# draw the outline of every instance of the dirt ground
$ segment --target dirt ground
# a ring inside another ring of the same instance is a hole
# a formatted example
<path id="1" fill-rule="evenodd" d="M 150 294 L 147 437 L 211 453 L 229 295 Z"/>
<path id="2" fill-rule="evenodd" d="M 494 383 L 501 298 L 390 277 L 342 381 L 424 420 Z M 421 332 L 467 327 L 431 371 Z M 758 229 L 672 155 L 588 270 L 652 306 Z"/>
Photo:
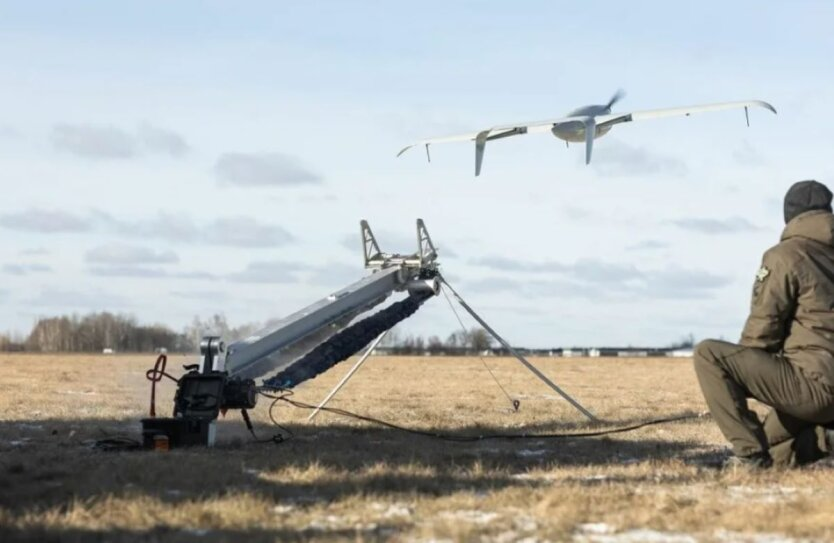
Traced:
<path id="1" fill-rule="evenodd" d="M 116 435 L 139 436 L 138 419 L 148 414 L 148 385 L 143 372 L 155 361 L 153 356 L 3 355 L 0 364 L 0 541 L 273 541 L 312 540 L 647 542 L 734 541 L 765 542 L 834 540 L 834 465 L 826 462 L 800 470 L 751 474 L 717 470 L 710 465 L 726 454 L 720 434 L 709 419 L 694 419 L 601 438 L 455 443 L 407 434 L 325 413 L 308 423 L 306 412 L 283 405 L 275 414 L 296 437 L 281 444 L 253 443 L 235 412 L 220 423 L 218 447 L 163 452 L 101 452 L 91 446 L 96 439 Z M 466 435 L 500 432 L 567 432 L 596 428 L 512 359 L 485 359 L 503 385 L 522 405 L 517 413 L 477 358 L 374 358 L 370 359 L 331 405 L 409 426 Z M 658 417 L 699 413 L 705 409 L 688 359 L 561 359 L 534 360 L 542 370 L 610 425 Z M 295 398 L 315 404 L 349 368 L 344 364 L 297 388 Z M 265 437 L 277 431 L 268 421 L 268 403 L 262 400 L 253 414 L 259 434 Z M 170 411 L 173 383 L 163 383 L 159 410 Z M 168 368 L 175 372 L 192 358 L 172 356 Z"/>

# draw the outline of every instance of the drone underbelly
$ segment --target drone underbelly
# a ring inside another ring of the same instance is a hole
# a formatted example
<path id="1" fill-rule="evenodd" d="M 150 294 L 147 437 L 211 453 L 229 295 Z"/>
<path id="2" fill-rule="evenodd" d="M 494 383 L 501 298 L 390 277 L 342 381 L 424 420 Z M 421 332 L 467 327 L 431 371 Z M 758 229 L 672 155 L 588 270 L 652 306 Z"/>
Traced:
<path id="1" fill-rule="evenodd" d="M 551 131 L 554 136 L 565 141 L 572 142 L 585 142 L 585 131 L 584 124 L 580 122 L 569 122 L 555 125 L 551 128 Z M 597 127 L 596 130 L 595 139 L 604 135 L 610 131 L 611 127 Z"/>

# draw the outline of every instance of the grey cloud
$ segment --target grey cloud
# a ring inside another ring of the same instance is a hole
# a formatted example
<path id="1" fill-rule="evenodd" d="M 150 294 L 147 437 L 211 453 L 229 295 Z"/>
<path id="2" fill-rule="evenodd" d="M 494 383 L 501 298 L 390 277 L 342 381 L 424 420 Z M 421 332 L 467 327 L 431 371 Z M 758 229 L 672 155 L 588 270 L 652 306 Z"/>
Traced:
<path id="1" fill-rule="evenodd" d="M 767 159 L 747 141 L 745 140 L 741 147 L 733 151 L 732 156 L 733 160 L 739 165 L 747 167 L 760 167 L 766 165 Z"/>
<path id="2" fill-rule="evenodd" d="M 523 282 L 511 279 L 499 277 L 488 277 L 488 278 L 469 280 L 465 281 L 466 289 L 475 292 L 490 293 L 503 292 L 523 292 L 525 287 Z"/>
<path id="3" fill-rule="evenodd" d="M 307 267 L 294 263 L 271 261 L 250 262 L 245 270 L 227 275 L 227 278 L 232 281 L 246 283 L 292 283 L 298 281 L 298 277 L 297 272 Z"/>
<path id="4" fill-rule="evenodd" d="M 25 211 L 7 214 L 0 216 L 0 225 L 6 228 L 14 230 L 45 233 L 82 232 L 90 229 L 91 223 L 89 219 L 79 217 L 71 213 L 59 210 L 48 210 L 31 208 Z"/>
<path id="5" fill-rule="evenodd" d="M 345 286 L 359 280 L 368 273 L 363 268 L 361 264 L 353 265 L 337 263 L 328 263 L 315 268 L 307 278 L 310 283 L 328 286 Z"/>
<path id="6" fill-rule="evenodd" d="M 476 259 L 472 259 L 468 262 L 474 266 L 492 269 L 502 271 L 534 271 L 529 267 L 530 263 L 525 263 L 517 259 L 513 259 L 499 256 L 488 256 Z M 540 267 L 541 263 L 535 263 L 533 267 Z"/>
<path id="7" fill-rule="evenodd" d="M 92 215 L 109 230 L 125 235 L 146 238 L 154 238 L 184 242 L 194 241 L 200 236 L 200 230 L 190 218 L 163 212 L 158 213 L 155 217 L 133 221 L 117 218 L 105 212 L 94 211 Z"/>
<path id="8" fill-rule="evenodd" d="M 618 140 L 614 140 L 596 145 L 593 161 L 590 163 L 601 175 L 614 176 L 628 176 L 663 175 L 679 177 L 686 175 L 688 168 L 682 160 L 650 151 L 643 147 L 634 146 Z"/>
<path id="9" fill-rule="evenodd" d="M 184 156 L 191 149 L 183 137 L 175 132 L 145 123 L 140 126 L 138 130 L 138 139 L 149 151 L 168 155 L 172 157 L 177 158 Z"/>
<path id="10" fill-rule="evenodd" d="M 39 248 L 35 248 L 25 249 L 18 252 L 22 256 L 45 256 L 50 254 L 46 248 L 40 247 Z"/>
<path id="11" fill-rule="evenodd" d="M 582 259 L 570 264 L 551 261 L 547 262 L 526 262 L 497 257 L 488 257 L 471 262 L 482 267 L 516 275 L 520 273 L 537 275 L 543 273 L 550 273 L 555 277 L 544 280 L 536 278 L 522 282 L 512 278 L 490 278 L 466 282 L 470 287 L 482 291 L 514 291 L 526 296 L 551 296 L 596 298 L 604 296 L 612 298 L 689 298 L 708 295 L 714 290 L 730 284 L 731 279 L 703 271 L 674 268 L 654 270 L 642 270 L 633 265 L 607 262 L 594 259 Z"/>
<path id="12" fill-rule="evenodd" d="M 206 301 L 227 300 L 231 297 L 223 292 L 212 290 L 204 290 L 202 291 L 171 291 L 170 295 L 174 297 L 189 300 L 201 300 Z"/>
<path id="13" fill-rule="evenodd" d="M 222 183 L 240 186 L 287 186 L 311 184 L 318 184 L 322 182 L 322 177 L 302 164 L 300 160 L 290 155 L 272 152 L 274 153 L 226 153 L 219 158 L 214 167 L 215 174 Z"/>
<path id="14" fill-rule="evenodd" d="M 162 251 L 157 251 L 149 248 L 137 246 L 121 244 L 109 244 L 97 247 L 90 250 L 85 254 L 85 261 L 89 263 L 116 265 L 151 264 L 167 264 L 180 262 L 177 254 L 170 250 Z"/>
<path id="15" fill-rule="evenodd" d="M 129 305 L 124 297 L 107 292 L 98 290 L 92 291 L 70 290 L 48 288 L 43 290 L 35 297 L 27 302 L 33 306 L 67 309 L 71 311 L 78 309 L 109 309 L 125 307 Z"/>
<path id="16" fill-rule="evenodd" d="M 0 139 L 10 140 L 17 139 L 21 137 L 21 133 L 15 128 L 11 126 L 3 124 L 0 124 Z"/>
<path id="17" fill-rule="evenodd" d="M 84 124 L 69 124 L 64 123 L 53 126 L 51 138 L 53 145 L 58 149 L 88 158 L 123 159 L 130 158 L 136 155 L 136 144 L 133 137 L 128 133 L 118 128 L 111 126 L 103 126 Z"/>
<path id="18" fill-rule="evenodd" d="M 130 159 L 138 156 L 143 152 L 154 154 L 163 154 L 176 158 L 184 156 L 189 150 L 189 146 L 183 137 L 175 132 L 144 123 L 134 132 L 108 125 L 59 123 L 52 128 L 51 139 L 53 146 L 58 149 L 82 157 L 96 159 Z"/>
<path id="19" fill-rule="evenodd" d="M 34 263 L 28 264 L 8 264 L 4 265 L 3 269 L 5 273 L 13 275 L 22 276 L 32 273 L 40 273 L 51 272 L 52 268 L 49 265 Z"/>
<path id="20" fill-rule="evenodd" d="M 503 271 L 513 271 L 533 273 L 553 273 L 571 275 L 581 278 L 587 282 L 604 282 L 614 279 L 621 281 L 638 278 L 642 275 L 634 266 L 609 263 L 593 259 L 581 259 L 571 264 L 565 264 L 557 261 L 527 262 L 499 256 L 490 256 L 469 261 L 470 263 L 480 267 Z"/>
<path id="21" fill-rule="evenodd" d="M 670 247 L 670 243 L 657 240 L 645 240 L 626 247 L 626 250 L 631 251 L 657 250 L 664 249 Z"/>
<path id="22" fill-rule="evenodd" d="M 588 210 L 574 206 L 567 205 L 569 206 L 562 206 L 561 210 L 565 217 L 572 220 L 580 220 L 589 218 L 591 216 L 591 212 Z"/>
<path id="23" fill-rule="evenodd" d="M 728 285 L 732 282 L 730 278 L 713 274 L 705 271 L 679 268 L 671 268 L 664 270 L 649 272 L 644 285 L 641 290 L 642 295 L 655 298 L 698 298 L 711 291 Z"/>
<path id="24" fill-rule="evenodd" d="M 157 278 L 168 277 L 168 271 L 157 268 L 148 268 L 140 266 L 109 266 L 105 267 L 92 267 L 89 271 L 92 275 L 106 277 L 151 278 Z"/>
<path id="25" fill-rule="evenodd" d="M 713 235 L 755 231 L 761 229 L 742 217 L 731 217 L 726 219 L 694 218 L 686 218 L 669 221 L 672 224 L 683 229 Z"/>
<path id="26" fill-rule="evenodd" d="M 567 272 L 576 278 L 589 283 L 620 283 L 632 280 L 638 280 L 644 277 L 644 273 L 640 271 L 632 265 L 628 264 L 619 264 L 606 262 L 594 259 L 581 259 L 572 265 L 567 267 Z"/>
<path id="27" fill-rule="evenodd" d="M 180 272 L 168 270 L 160 268 L 151 268 L 140 265 L 123 265 L 121 266 L 97 266 L 89 268 L 89 273 L 96 276 L 107 277 L 120 277 L 150 279 L 164 278 L 171 279 L 204 280 L 217 280 L 218 276 L 205 272 Z"/>
<path id="28" fill-rule="evenodd" d="M 216 244 L 223 245 L 246 247 L 273 247 L 285 245 L 295 240 L 293 235 L 283 228 L 276 225 L 263 224 L 254 219 L 243 216 L 218 219 L 209 224 L 205 232 L 205 241 Z"/>
<path id="29" fill-rule="evenodd" d="M 187 217 L 166 213 L 160 213 L 154 217 L 138 220 L 124 220 L 99 211 L 93 214 L 108 230 L 130 237 L 153 238 L 182 243 L 202 243 L 212 245 L 236 246 L 253 248 L 274 247 L 286 245 L 295 239 L 291 233 L 279 226 L 265 223 L 243 216 L 220 218 L 203 225 L 197 225 L 194 221 Z"/>

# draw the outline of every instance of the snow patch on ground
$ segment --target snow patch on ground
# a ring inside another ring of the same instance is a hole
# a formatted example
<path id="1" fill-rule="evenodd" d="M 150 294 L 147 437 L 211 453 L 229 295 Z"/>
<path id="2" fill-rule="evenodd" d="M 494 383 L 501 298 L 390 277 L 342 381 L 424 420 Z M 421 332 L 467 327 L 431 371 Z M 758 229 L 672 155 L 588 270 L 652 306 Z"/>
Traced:
<path id="1" fill-rule="evenodd" d="M 380 513 L 382 517 L 390 519 L 391 518 L 407 518 L 412 516 L 413 512 L 413 508 L 407 504 L 398 502 L 390 504 L 385 504 L 377 502 L 371 503 L 371 509 Z"/>
<path id="2" fill-rule="evenodd" d="M 615 528 L 605 523 L 589 523 L 577 526 L 573 538 L 574 543 L 697 543 L 697 539 L 689 534 L 674 532 L 665 532 L 648 529 L 636 529 L 617 532 Z"/>
<path id="3" fill-rule="evenodd" d="M 714 535 L 717 541 L 732 543 L 813 543 L 813 540 L 807 539 L 795 539 L 781 534 L 761 533 L 747 534 L 733 531 L 719 530 Z"/>
<path id="4" fill-rule="evenodd" d="M 813 493 L 812 489 L 799 489 L 794 487 L 778 486 L 757 487 L 741 486 L 729 486 L 727 489 L 727 496 L 730 501 L 741 501 L 747 503 L 759 503 L 770 504 L 790 502 Z"/>
<path id="5" fill-rule="evenodd" d="M 490 523 L 500 516 L 498 513 L 475 510 L 458 510 L 456 511 L 447 511 L 440 514 L 441 517 L 468 522 L 481 525 L 485 525 Z"/>

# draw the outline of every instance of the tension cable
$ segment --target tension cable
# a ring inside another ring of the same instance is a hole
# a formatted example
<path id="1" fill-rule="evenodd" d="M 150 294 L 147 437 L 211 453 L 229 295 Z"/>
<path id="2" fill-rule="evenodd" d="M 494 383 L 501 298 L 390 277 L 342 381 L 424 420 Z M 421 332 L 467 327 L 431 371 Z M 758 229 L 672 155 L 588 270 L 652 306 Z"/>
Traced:
<path id="1" fill-rule="evenodd" d="M 511 397 L 492 370 L 486 363 L 483 357 L 478 352 L 478 357 L 484 367 L 511 404 L 515 412 L 518 412 L 520 405 L 520 401 Z M 450 308 L 460 325 L 465 338 L 467 331 L 465 326 L 460 316 L 446 290 L 444 285 L 441 285 L 441 290 Z"/>

